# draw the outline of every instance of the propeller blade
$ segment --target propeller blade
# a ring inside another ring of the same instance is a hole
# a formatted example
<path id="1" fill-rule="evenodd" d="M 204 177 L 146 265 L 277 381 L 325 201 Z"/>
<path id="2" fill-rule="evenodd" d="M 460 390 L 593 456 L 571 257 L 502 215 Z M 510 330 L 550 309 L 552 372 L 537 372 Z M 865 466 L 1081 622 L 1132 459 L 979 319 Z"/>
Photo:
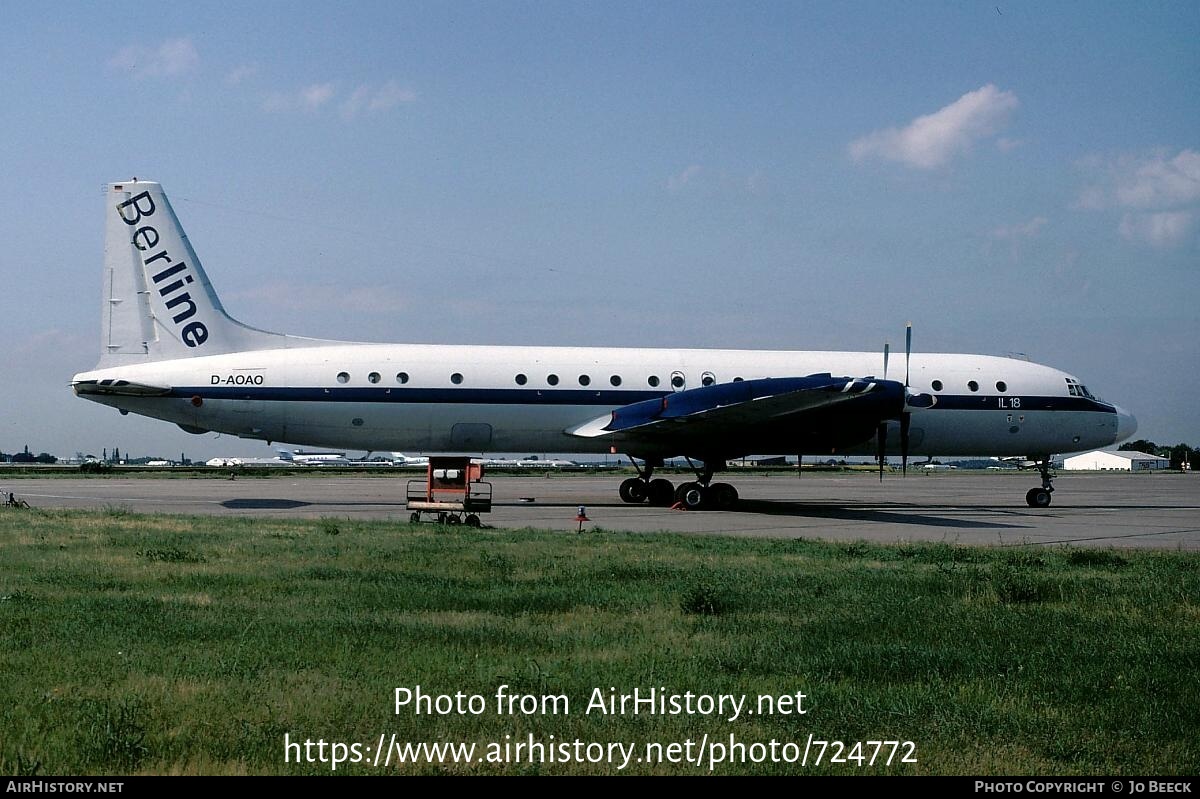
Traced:
<path id="1" fill-rule="evenodd" d="M 909 451 L 909 428 L 911 417 L 911 413 L 903 412 L 900 418 L 900 434 L 901 446 L 902 468 L 902 474 L 906 477 L 907 469 L 907 463 Z"/>
<path id="2" fill-rule="evenodd" d="M 885 342 L 883 353 L 883 380 L 887 379 L 890 344 L 891 343 Z"/>
<path id="3" fill-rule="evenodd" d="M 887 426 L 886 422 L 882 422 L 878 425 L 877 432 L 878 449 L 879 475 L 879 479 L 882 484 L 883 479 L 886 447 L 887 431 Z"/>
<path id="4" fill-rule="evenodd" d="M 909 387 L 909 365 L 911 353 L 912 337 L 912 323 L 908 322 L 906 325 L 905 363 L 905 387 Z"/>

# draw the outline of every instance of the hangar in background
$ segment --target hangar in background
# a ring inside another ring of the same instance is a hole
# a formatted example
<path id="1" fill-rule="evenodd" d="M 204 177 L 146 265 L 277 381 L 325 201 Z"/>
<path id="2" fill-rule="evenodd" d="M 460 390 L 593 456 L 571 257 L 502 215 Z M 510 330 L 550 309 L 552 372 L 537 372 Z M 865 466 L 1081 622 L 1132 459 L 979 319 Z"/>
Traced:
<path id="1" fill-rule="evenodd" d="M 1168 469 L 1170 465 L 1170 458 L 1134 451 L 1104 450 L 1093 451 L 1065 458 L 1063 468 L 1069 470 L 1099 471 L 1103 470 L 1144 471 Z"/>

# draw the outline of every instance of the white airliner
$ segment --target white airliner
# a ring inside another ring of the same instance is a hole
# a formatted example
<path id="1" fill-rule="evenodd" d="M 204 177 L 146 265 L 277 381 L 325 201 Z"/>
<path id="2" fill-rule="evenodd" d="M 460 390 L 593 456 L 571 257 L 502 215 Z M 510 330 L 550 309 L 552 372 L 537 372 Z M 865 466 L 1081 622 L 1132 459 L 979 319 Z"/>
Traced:
<path id="1" fill-rule="evenodd" d="M 469 453 L 526 451 L 628 454 L 640 474 L 621 483 L 620 495 L 625 502 L 728 509 L 738 501 L 734 486 L 711 481 L 727 460 L 751 454 L 865 454 L 890 455 L 1009 455 L 1032 458 L 1041 470 L 1043 484 L 1026 494 L 1031 507 L 1051 504 L 1050 454 L 1106 447 L 1131 436 L 1137 425 L 1130 413 L 1098 399 L 1069 373 L 1019 359 L 966 354 L 911 354 L 911 334 L 906 346 L 903 382 L 887 377 L 887 348 L 884 353 L 376 344 L 336 342 L 271 333 L 246 326 L 227 315 L 159 184 L 135 180 L 107 186 L 101 358 L 96 369 L 73 377 L 76 395 L 129 412 L 174 422 L 189 433 L 214 431 L 267 441 L 347 449 Z M 697 479 L 677 486 L 652 474 L 664 459 L 679 455 L 697 462 Z"/>

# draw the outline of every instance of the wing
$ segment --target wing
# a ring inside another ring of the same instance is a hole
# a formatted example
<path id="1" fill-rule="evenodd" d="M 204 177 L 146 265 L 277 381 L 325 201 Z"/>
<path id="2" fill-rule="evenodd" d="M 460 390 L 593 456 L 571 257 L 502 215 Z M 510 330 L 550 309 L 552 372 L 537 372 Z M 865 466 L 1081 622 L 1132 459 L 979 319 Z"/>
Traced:
<path id="1" fill-rule="evenodd" d="M 615 451 L 685 454 L 715 453 L 729 458 L 749 452 L 789 452 L 810 451 L 815 442 L 833 442 L 831 446 L 846 446 L 869 438 L 882 420 L 898 417 L 904 408 L 905 390 L 903 384 L 893 381 L 816 374 L 803 377 L 754 379 L 687 390 L 617 408 L 609 415 L 566 430 L 568 434 L 588 438 L 607 437 Z"/>

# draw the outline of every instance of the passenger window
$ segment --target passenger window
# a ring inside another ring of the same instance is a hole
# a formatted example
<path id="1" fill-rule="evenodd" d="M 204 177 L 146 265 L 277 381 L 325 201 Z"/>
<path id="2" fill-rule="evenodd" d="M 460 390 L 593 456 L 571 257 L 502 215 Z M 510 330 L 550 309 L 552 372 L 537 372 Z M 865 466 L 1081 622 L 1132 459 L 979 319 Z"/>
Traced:
<path id="1" fill-rule="evenodd" d="M 552 386 L 558 385 L 559 380 L 558 376 L 555 374 L 550 374 L 547 378 L 547 383 Z"/>
<path id="2" fill-rule="evenodd" d="M 713 385 L 716 381 L 715 375 L 710 372 L 705 372 L 702 374 L 701 381 L 702 385 L 707 387 Z"/>
<path id="3" fill-rule="evenodd" d="M 339 372 L 336 379 L 338 383 L 344 384 L 349 382 L 350 376 L 347 372 Z"/>
<path id="4" fill-rule="evenodd" d="M 578 376 L 578 381 L 581 386 L 588 386 L 590 383 L 590 377 L 585 374 Z"/>
<path id="5" fill-rule="evenodd" d="M 974 392 L 978 391 L 979 387 L 978 383 L 973 380 L 969 381 L 967 385 L 970 391 Z"/>
<path id="6" fill-rule="evenodd" d="M 996 384 L 997 391 L 1003 393 L 1007 391 L 1007 384 L 1003 381 L 998 381 Z"/>
<path id="7" fill-rule="evenodd" d="M 524 374 L 517 374 L 515 378 L 515 382 L 519 385 L 525 385 L 527 382 L 527 376 Z"/>
<path id="8" fill-rule="evenodd" d="M 456 385 L 462 384 L 464 378 L 462 374 L 456 372 L 451 375 L 451 382 Z"/>
<path id="9" fill-rule="evenodd" d="M 673 388 L 678 389 L 682 388 L 685 384 L 685 378 L 683 374 L 679 372 L 673 372 L 671 379 L 671 384 Z"/>
<path id="10" fill-rule="evenodd" d="M 622 382 L 621 376 L 616 375 L 612 375 L 610 378 L 610 384 L 615 387 L 620 386 Z"/>
<path id="11" fill-rule="evenodd" d="M 660 382 L 658 376 L 650 375 L 647 380 L 649 386 L 654 387 L 658 387 Z"/>
<path id="12" fill-rule="evenodd" d="M 399 372 L 396 376 L 397 382 L 401 384 L 405 384 L 409 381 L 409 377 L 408 373 L 404 372 Z"/>
<path id="13" fill-rule="evenodd" d="M 379 383 L 381 379 L 381 375 L 377 372 L 371 372 L 368 376 L 368 381 L 373 384 Z"/>
<path id="14" fill-rule="evenodd" d="M 942 381 L 938 380 L 934 380 L 931 385 L 933 390 L 939 392 L 943 390 L 943 385 Z"/>

